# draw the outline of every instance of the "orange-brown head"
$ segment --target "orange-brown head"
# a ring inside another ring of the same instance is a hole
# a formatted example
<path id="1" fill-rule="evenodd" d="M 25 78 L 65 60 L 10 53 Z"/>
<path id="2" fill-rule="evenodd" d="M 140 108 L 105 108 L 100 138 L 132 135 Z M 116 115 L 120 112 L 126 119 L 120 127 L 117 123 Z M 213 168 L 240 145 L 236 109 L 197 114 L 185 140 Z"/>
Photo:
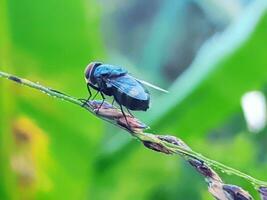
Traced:
<path id="1" fill-rule="evenodd" d="M 85 76 L 85 80 L 87 84 L 88 83 L 95 84 L 95 80 L 93 74 L 93 73 L 97 66 L 101 65 L 103 63 L 97 62 L 93 62 L 89 63 L 86 67 L 84 72 Z"/>

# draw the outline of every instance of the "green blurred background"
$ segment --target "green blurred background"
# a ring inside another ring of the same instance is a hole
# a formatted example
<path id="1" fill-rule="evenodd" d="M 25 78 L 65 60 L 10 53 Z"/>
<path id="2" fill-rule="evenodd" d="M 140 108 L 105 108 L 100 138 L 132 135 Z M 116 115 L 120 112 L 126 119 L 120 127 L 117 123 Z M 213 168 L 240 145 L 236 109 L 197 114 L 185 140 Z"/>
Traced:
<path id="1" fill-rule="evenodd" d="M 267 149 L 266 106 L 260 107 L 256 113 L 256 106 L 261 104 L 248 101 L 252 110 L 249 115 L 260 120 L 260 124 L 253 125 L 244 115 L 245 106 L 241 105 L 242 96 L 248 92 L 257 90 L 264 97 L 267 93 L 267 0 L 208 0 L 204 1 L 194 0 L 133 0 L 129 1 L 117 0 L 64 0 L 31 1 L 0 0 L 0 70 L 15 74 L 80 98 L 88 96 L 83 75 L 84 67 L 93 60 L 123 66 L 136 76 L 170 90 L 168 95 L 152 91 L 152 105 L 150 111 L 135 113 L 141 120 L 150 125 L 152 133 L 174 135 L 182 139 L 196 151 L 213 159 L 238 169 L 260 179 L 267 180 Z M 45 199 L 140 200 L 213 199 L 207 190 L 206 184 L 201 176 L 179 157 L 162 155 L 146 149 L 138 141 L 133 139 L 127 133 L 100 120 L 75 106 L 6 80 L 0 79 L 0 199 Z M 219 173 L 226 183 L 236 184 L 247 190 L 258 200 L 258 196 L 251 184 L 235 176 Z"/>

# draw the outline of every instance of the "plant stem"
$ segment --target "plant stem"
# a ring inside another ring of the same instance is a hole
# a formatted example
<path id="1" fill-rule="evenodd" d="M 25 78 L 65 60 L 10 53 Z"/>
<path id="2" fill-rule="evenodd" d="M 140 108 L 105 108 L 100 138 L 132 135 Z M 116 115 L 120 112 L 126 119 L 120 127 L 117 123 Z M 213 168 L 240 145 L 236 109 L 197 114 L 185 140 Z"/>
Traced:
<path id="1" fill-rule="evenodd" d="M 267 187 L 267 182 L 262 181 L 255 178 L 240 171 L 213 160 L 205 157 L 202 155 L 189 149 L 185 149 L 184 147 L 176 145 L 166 141 L 160 140 L 156 135 L 148 133 L 141 131 L 132 131 L 125 129 L 133 136 L 143 142 L 149 142 L 160 145 L 166 149 L 171 153 L 178 154 L 184 157 L 188 156 L 189 157 L 200 160 L 206 163 L 207 165 L 212 166 L 224 172 L 241 177 L 247 180 L 251 183 L 258 187 L 261 186 Z M 38 90 L 50 96 L 52 96 L 77 105 L 81 107 L 86 109 L 98 117 L 104 120 L 116 125 L 121 128 L 123 127 L 117 124 L 112 120 L 97 114 L 94 109 L 87 105 L 84 105 L 84 102 L 74 97 L 65 94 L 56 90 L 43 86 L 38 83 L 35 83 L 26 79 L 23 79 L 13 75 L 0 71 L 0 77 L 2 77 L 13 81 L 19 84 L 27 86 Z"/>

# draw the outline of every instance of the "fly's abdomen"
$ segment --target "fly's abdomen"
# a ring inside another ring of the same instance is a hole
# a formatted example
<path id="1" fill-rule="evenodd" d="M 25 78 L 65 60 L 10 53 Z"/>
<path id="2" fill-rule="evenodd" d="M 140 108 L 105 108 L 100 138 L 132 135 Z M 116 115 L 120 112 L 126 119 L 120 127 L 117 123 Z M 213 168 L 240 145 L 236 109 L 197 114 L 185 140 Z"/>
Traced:
<path id="1" fill-rule="evenodd" d="M 138 99 L 128 95 L 125 93 L 123 93 L 118 90 L 115 92 L 114 93 L 114 97 L 117 103 L 120 104 L 124 106 L 130 110 L 141 110 L 146 111 L 149 107 L 149 95 L 147 99 Z"/>

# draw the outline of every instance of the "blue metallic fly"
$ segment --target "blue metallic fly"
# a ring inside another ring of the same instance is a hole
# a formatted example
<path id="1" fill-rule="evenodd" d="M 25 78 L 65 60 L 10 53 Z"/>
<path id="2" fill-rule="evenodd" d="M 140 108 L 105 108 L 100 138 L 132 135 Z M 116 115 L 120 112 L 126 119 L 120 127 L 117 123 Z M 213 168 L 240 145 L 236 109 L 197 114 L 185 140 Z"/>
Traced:
<path id="1" fill-rule="evenodd" d="M 121 67 L 111 65 L 107 64 L 103 64 L 99 62 L 92 62 L 86 67 L 85 72 L 85 78 L 89 94 L 88 101 L 92 96 L 91 92 L 90 87 L 96 90 L 97 92 L 95 96 L 100 93 L 103 99 L 102 104 L 98 107 L 100 108 L 104 102 L 105 99 L 105 95 L 109 96 L 113 96 L 115 101 L 117 102 L 127 122 L 127 119 L 123 110 L 122 106 L 126 107 L 126 108 L 131 115 L 130 110 L 141 111 L 145 111 L 149 108 L 150 96 L 149 91 L 143 86 L 145 85 L 149 86 L 164 92 L 168 92 L 160 88 L 144 81 L 137 79 L 129 74 L 126 70 Z"/>

